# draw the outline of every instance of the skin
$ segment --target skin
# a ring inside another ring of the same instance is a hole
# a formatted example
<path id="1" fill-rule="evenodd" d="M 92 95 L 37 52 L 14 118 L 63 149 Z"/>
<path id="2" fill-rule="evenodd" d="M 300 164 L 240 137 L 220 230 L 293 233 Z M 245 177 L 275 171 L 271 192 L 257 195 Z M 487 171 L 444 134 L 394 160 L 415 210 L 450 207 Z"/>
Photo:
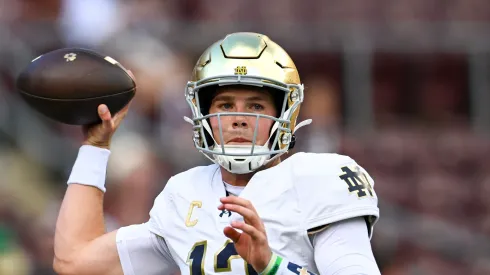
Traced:
<path id="1" fill-rule="evenodd" d="M 56 273 L 61 275 L 74 274 L 82 275 L 87 274 L 99 274 L 118 275 L 123 273 L 116 245 L 116 231 L 105 233 L 103 202 L 104 192 L 94 187 L 76 184 L 70 184 L 67 188 L 58 217 L 55 231 L 53 267 Z M 107 149 L 110 149 L 110 139 L 128 111 L 128 106 L 112 117 L 105 104 L 98 107 L 98 113 L 103 123 L 90 127 L 84 128 L 85 139 L 84 144 L 92 145 Z"/>
<path id="2" fill-rule="evenodd" d="M 211 103 L 209 114 L 224 112 L 243 112 L 268 115 L 274 117 L 276 114 L 276 110 L 272 96 L 268 93 L 258 88 L 252 88 L 236 86 L 227 86 L 219 88 Z M 224 144 L 252 144 L 256 123 L 256 117 L 250 116 L 222 116 L 221 120 Z M 246 186 L 250 179 L 256 172 L 245 174 L 234 174 L 221 167 L 221 172 L 223 180 L 229 184 L 237 186 Z M 260 145 L 264 145 L 269 138 L 270 130 L 274 122 L 270 119 L 260 118 L 259 120 L 256 144 Z M 214 138 L 219 144 L 221 141 L 219 134 L 219 125 L 217 117 L 210 117 L 210 125 L 212 129 Z M 279 157 L 265 168 L 271 167 L 280 163 Z M 236 139 L 243 139 L 237 142 Z"/>
<path id="3" fill-rule="evenodd" d="M 103 192 L 96 188 L 90 186 L 75 184 L 70 184 L 67 188 L 58 217 L 55 234 L 55 256 L 53 264 L 54 270 L 59 274 L 97 274 L 112 275 L 123 274 L 116 244 L 116 231 L 105 233 L 103 209 Z M 271 258 L 271 250 L 268 243 L 264 226 L 254 207 L 249 201 L 239 197 L 230 196 L 221 199 L 221 204 L 218 209 L 227 209 L 243 216 L 245 222 L 233 222 L 222 232 L 235 243 L 235 248 L 242 258 L 253 266 L 255 270 L 260 272 L 265 269 Z M 212 102 L 210 112 L 227 111 L 250 112 L 274 115 L 275 111 L 272 97 L 260 90 L 236 88 L 222 88 Z M 95 146 L 110 150 L 111 138 L 120 125 L 128 111 L 129 105 L 112 117 L 106 105 L 100 105 L 97 110 L 102 123 L 83 128 L 85 139 L 83 144 Z M 230 117 L 222 120 L 226 144 L 233 144 L 235 137 L 252 140 L 255 123 L 255 117 Z M 222 169 L 223 180 L 231 184 L 244 186 L 254 174 L 240 175 L 234 175 Z M 272 120 L 261 119 L 259 123 L 259 130 L 257 140 L 261 146 L 267 141 Z M 211 121 L 211 125 L 215 132 L 218 125 L 216 119 Z M 227 100 L 223 100 L 223 96 L 228 96 Z M 240 229 L 244 233 L 239 233 L 236 229 Z M 270 164 L 276 165 L 279 161 Z M 230 99 L 229 95 L 235 96 Z"/>

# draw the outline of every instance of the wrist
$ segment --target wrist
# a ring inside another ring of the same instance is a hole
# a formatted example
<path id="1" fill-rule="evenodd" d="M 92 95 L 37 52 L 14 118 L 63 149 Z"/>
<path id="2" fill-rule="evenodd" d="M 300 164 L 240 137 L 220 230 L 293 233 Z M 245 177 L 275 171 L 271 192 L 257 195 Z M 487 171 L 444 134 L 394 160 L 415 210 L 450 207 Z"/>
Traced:
<path id="1" fill-rule="evenodd" d="M 262 259 L 263 261 L 259 263 L 254 265 L 253 268 L 261 274 L 266 270 L 271 263 L 272 259 L 274 255 L 274 254 L 271 250 L 268 255 L 268 257 L 265 257 Z"/>
<path id="2" fill-rule="evenodd" d="M 82 146 L 86 145 L 89 146 L 98 147 L 98 148 L 110 150 L 110 142 L 96 142 L 89 140 L 87 140 L 83 142 Z"/>
<path id="3" fill-rule="evenodd" d="M 283 258 L 276 254 L 272 252 L 270 258 L 270 259 L 267 265 L 263 270 L 264 271 L 259 272 L 260 275 L 274 275 L 279 274 L 279 269 L 283 260 Z"/>
<path id="4" fill-rule="evenodd" d="M 106 192 L 105 185 L 106 170 L 108 161 L 111 152 L 107 149 L 91 145 L 82 145 L 79 150 L 78 155 L 68 180 L 66 184 L 78 184 L 96 187 L 103 192 Z"/>
<path id="5" fill-rule="evenodd" d="M 263 271 L 258 274 L 263 275 L 278 275 L 293 274 L 297 274 L 316 275 L 314 272 L 308 271 L 306 267 L 298 265 L 289 261 L 274 253 L 273 253 L 272 257 L 267 268 Z"/>

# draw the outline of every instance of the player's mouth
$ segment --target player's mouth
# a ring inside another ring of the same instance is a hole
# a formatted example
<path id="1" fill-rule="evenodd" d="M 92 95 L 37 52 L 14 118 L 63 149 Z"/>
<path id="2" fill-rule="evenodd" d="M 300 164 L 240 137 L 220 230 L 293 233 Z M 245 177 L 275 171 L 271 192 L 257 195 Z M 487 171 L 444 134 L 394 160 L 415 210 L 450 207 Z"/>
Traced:
<path id="1" fill-rule="evenodd" d="M 228 141 L 227 144 L 238 144 L 247 143 L 251 143 L 251 140 L 246 139 L 241 137 L 238 137 L 234 138 Z"/>

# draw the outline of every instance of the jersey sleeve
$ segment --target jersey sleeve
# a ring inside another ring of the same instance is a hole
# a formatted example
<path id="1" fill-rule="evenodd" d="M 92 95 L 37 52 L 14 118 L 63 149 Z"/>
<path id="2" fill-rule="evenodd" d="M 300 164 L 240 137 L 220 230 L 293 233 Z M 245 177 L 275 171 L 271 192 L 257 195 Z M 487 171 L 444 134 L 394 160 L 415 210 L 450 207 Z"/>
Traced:
<path id="1" fill-rule="evenodd" d="M 123 271 L 123 273 L 127 275 L 144 274 L 152 275 L 165 274 L 171 274 L 178 271 L 178 267 L 172 258 L 164 239 L 150 231 L 148 223 L 135 225 L 120 228 L 117 232 L 116 239 L 118 252 Z"/>
<path id="2" fill-rule="evenodd" d="M 315 234 L 313 241 L 315 263 L 318 270 L 321 275 L 336 274 L 334 275 L 355 274 L 366 274 L 379 275 L 380 271 L 375 260 L 368 235 L 368 231 L 363 218 L 360 217 L 341 221 L 333 224 L 323 231 Z"/>
<path id="3" fill-rule="evenodd" d="M 365 217 L 368 222 L 370 232 L 369 235 L 372 236 L 372 228 L 379 217 L 378 200 L 377 196 L 374 190 L 374 182 L 365 169 L 360 166 L 350 157 L 334 154 L 305 154 L 300 158 L 301 168 L 296 169 L 297 188 L 299 195 L 299 201 L 305 222 L 306 229 L 310 232 L 324 229 L 328 225 L 339 221 L 357 217 Z"/>
<path id="4" fill-rule="evenodd" d="M 173 191 L 176 181 L 174 177 L 171 177 L 167 182 L 164 188 L 161 193 L 157 196 L 151 209 L 149 214 L 150 218 L 148 224 L 150 231 L 159 236 L 164 237 L 165 235 L 164 231 L 171 226 L 169 222 L 171 220 L 170 213 L 175 210 L 175 207 L 173 197 L 174 196 Z"/>

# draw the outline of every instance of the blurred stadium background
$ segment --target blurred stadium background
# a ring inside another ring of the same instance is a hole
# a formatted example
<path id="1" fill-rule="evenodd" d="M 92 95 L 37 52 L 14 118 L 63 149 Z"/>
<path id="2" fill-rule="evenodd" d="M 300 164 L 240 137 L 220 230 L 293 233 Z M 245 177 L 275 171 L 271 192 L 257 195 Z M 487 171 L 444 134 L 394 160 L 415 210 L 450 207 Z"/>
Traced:
<path id="1" fill-rule="evenodd" d="M 490 1 L 482 0 L 139 0 L 0 0 L 0 275 L 52 274 L 54 224 L 67 179 L 82 138 L 80 128 L 57 124 L 43 118 L 26 107 L 15 92 L 15 77 L 30 60 L 45 52 L 67 46 L 85 46 L 112 56 L 134 72 L 138 81 L 139 89 L 128 117 L 114 139 L 108 177 L 108 191 L 105 202 L 108 229 L 145 221 L 154 199 L 171 175 L 207 161 L 196 152 L 191 142 L 191 129 L 181 118 L 189 112 L 183 96 L 184 88 L 196 59 L 206 47 L 229 32 L 254 31 L 266 34 L 285 48 L 294 59 L 307 89 L 302 118 L 313 118 L 313 124 L 300 130 L 297 149 L 318 152 L 338 152 L 350 155 L 368 170 L 376 181 L 382 217 L 376 228 L 373 243 L 375 254 L 384 275 L 435 274 L 490 274 L 490 138 Z"/>

